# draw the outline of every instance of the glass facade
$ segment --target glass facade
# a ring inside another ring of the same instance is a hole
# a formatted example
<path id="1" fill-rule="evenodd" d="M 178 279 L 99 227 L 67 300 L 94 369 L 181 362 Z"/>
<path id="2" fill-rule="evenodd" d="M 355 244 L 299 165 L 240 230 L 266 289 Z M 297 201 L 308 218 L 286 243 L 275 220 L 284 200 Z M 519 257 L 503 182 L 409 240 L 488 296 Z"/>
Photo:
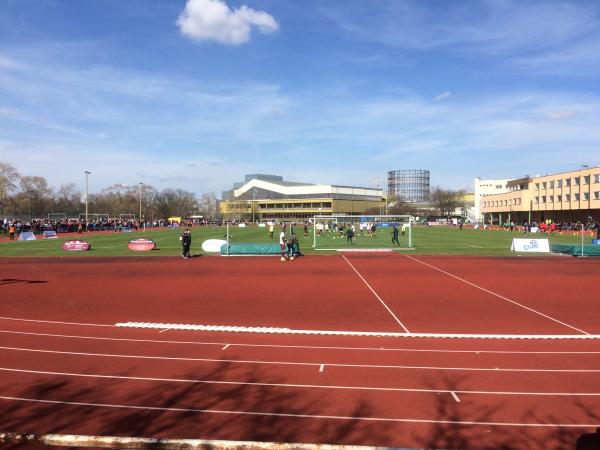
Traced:
<path id="1" fill-rule="evenodd" d="M 404 201 L 411 202 L 425 202 L 429 199 L 430 187 L 430 171 L 426 170 L 394 170 L 388 172 L 388 195 L 398 197 Z"/>

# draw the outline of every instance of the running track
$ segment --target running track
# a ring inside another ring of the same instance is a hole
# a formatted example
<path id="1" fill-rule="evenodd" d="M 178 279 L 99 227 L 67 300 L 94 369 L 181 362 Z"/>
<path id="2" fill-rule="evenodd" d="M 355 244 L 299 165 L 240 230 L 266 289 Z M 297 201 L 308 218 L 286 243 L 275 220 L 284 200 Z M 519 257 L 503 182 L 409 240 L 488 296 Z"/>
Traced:
<path id="1" fill-rule="evenodd" d="M 593 338 L 600 334 L 600 260 L 569 258 L 479 258 L 394 256 L 317 256 L 284 263 L 275 258 L 197 258 L 9 259 L 0 259 L 0 431 L 316 443 L 443 448 L 575 448 L 576 439 L 600 426 L 600 340 Z M 180 331 L 167 324 L 227 326 L 236 331 Z M 526 335 L 551 335 L 553 339 L 520 339 Z M 132 322 L 145 324 L 151 328 L 114 326 Z M 261 333 L 245 327 L 270 327 Z M 315 334 L 293 333 L 303 329 Z M 441 337 L 460 334 L 471 337 Z"/>

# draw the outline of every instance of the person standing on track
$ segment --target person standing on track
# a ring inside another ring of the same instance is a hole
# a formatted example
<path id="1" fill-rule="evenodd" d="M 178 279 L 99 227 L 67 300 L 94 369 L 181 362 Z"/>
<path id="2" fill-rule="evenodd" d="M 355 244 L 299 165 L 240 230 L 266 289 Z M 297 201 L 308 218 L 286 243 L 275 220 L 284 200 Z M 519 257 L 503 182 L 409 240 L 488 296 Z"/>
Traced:
<path id="1" fill-rule="evenodd" d="M 181 237 L 182 245 L 182 257 L 185 259 L 191 258 L 190 251 L 192 240 L 191 234 L 189 230 L 190 229 L 186 229 L 182 235 Z"/>

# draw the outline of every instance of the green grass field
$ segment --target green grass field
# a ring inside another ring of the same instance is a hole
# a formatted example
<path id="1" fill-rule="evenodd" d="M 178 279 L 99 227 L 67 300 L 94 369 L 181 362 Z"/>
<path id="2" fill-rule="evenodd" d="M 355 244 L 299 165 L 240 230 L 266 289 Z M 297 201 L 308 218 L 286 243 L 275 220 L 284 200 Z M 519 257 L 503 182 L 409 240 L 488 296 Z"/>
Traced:
<path id="1" fill-rule="evenodd" d="M 0 257 L 25 256 L 63 256 L 67 257 L 106 256 L 130 256 L 143 257 L 179 255 L 181 251 L 180 238 L 181 228 L 128 233 L 91 233 L 52 240 L 22 241 L 0 241 Z M 440 227 L 413 227 L 414 250 L 399 250 L 412 254 L 503 256 L 515 255 L 510 249 L 512 237 L 524 237 L 521 232 L 463 229 Z M 280 230 L 276 227 L 274 240 L 269 239 L 267 229 L 255 227 L 240 228 L 232 227 L 230 233 L 232 243 L 251 242 L 278 242 L 277 236 Z M 208 228 L 192 228 L 193 243 L 191 253 L 196 255 L 203 254 L 200 246 L 205 239 L 225 239 L 226 228 Z M 353 247 L 391 247 L 391 230 L 379 229 L 375 238 L 357 236 Z M 128 240 L 141 237 L 154 240 L 157 244 L 157 249 L 150 252 L 132 252 L 127 247 Z M 88 252 L 63 252 L 61 246 L 65 239 L 83 239 L 91 243 L 93 249 Z M 313 236 L 311 228 L 308 239 L 304 237 L 300 227 L 297 232 L 302 252 L 306 254 L 325 254 L 334 252 L 312 250 Z M 330 235 L 320 238 L 320 247 L 332 249 L 349 247 L 344 239 Z M 549 238 L 551 243 L 564 243 L 577 244 L 581 243 L 581 236 L 557 235 Z M 400 238 L 401 247 L 408 246 L 408 238 Z M 586 245 L 592 242 L 589 234 L 584 237 Z"/>

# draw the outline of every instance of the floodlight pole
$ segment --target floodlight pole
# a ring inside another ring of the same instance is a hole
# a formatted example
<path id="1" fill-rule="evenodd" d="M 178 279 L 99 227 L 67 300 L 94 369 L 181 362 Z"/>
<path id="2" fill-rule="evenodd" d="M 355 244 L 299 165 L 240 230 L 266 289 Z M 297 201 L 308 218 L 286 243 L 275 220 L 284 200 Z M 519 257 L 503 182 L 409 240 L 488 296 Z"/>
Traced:
<path id="1" fill-rule="evenodd" d="M 88 199 L 89 195 L 88 184 L 88 177 L 91 173 L 91 172 L 86 170 L 84 173 L 85 173 L 86 181 L 86 187 L 85 206 L 85 213 L 86 229 L 87 231 L 88 217 Z"/>

